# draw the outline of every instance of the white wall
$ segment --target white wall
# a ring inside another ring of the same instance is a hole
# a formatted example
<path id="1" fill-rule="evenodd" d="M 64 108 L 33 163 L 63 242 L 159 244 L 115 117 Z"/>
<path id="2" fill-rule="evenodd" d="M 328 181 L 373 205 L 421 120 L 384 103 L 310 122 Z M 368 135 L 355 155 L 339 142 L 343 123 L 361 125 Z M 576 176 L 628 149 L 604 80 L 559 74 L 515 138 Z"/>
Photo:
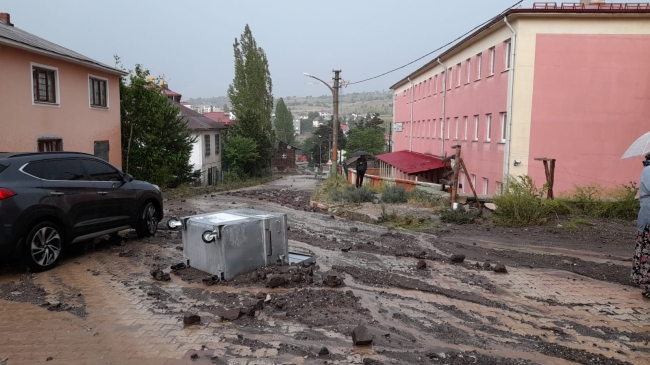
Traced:
<path id="1" fill-rule="evenodd" d="M 195 141 L 192 146 L 192 150 L 190 158 L 190 162 L 193 166 L 192 171 L 197 170 L 202 168 L 203 147 L 202 144 L 203 142 L 201 134 L 193 133 L 193 137 L 197 138 L 196 139 L 196 143 Z"/>

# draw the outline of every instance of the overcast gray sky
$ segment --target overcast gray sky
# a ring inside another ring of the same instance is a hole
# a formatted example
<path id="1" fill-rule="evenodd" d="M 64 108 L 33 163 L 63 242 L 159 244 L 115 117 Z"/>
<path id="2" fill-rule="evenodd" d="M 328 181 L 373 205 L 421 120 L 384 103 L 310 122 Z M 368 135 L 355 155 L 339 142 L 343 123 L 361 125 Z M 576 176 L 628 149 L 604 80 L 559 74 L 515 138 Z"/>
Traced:
<path id="1" fill-rule="evenodd" d="M 15 26 L 109 65 L 114 65 L 113 55 L 118 54 L 127 69 L 138 63 L 151 70 L 153 75 L 165 75 L 171 89 L 182 94 L 182 98 L 224 96 L 233 76 L 233 40 L 243 32 L 245 24 L 249 24 L 258 44 L 267 52 L 275 97 L 329 94 L 324 85 L 313 85 L 301 72 L 306 72 L 329 81 L 332 68 L 341 68 L 343 78 L 352 82 L 376 75 L 409 62 L 452 40 L 514 4 L 517 0 L 220 0 L 0 0 L 0 12 L 9 12 Z M 429 57 L 409 67 L 370 82 L 349 86 L 345 92 L 386 90 L 392 84 L 430 59 Z M 523 6 L 531 7 L 533 0 L 524 0 Z"/>

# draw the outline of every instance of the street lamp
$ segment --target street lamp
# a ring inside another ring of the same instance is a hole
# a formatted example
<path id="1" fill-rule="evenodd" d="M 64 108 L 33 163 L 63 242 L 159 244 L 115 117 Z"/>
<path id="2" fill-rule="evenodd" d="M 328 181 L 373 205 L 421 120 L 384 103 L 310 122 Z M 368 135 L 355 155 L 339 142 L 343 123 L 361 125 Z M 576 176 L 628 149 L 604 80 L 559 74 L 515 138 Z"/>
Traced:
<path id="1" fill-rule="evenodd" d="M 310 77 L 324 84 L 329 88 L 333 95 L 333 127 L 332 150 L 332 173 L 335 177 L 337 174 L 338 148 L 338 124 L 339 126 L 338 113 L 339 102 L 340 74 L 341 70 L 333 70 L 334 74 L 334 85 L 333 87 L 324 81 L 303 71 L 303 75 Z"/>

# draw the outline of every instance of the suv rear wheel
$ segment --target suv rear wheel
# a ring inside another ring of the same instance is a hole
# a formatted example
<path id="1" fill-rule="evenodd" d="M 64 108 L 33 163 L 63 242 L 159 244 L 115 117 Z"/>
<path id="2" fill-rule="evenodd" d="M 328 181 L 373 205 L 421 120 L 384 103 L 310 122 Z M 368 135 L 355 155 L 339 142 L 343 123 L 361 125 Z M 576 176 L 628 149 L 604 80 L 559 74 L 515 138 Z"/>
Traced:
<path id="1" fill-rule="evenodd" d="M 63 246 L 63 236 L 59 227 L 52 222 L 46 221 L 38 224 L 33 227 L 30 232 L 25 243 L 26 252 L 25 254 L 28 265 L 32 271 L 36 272 L 48 270 L 54 266 L 59 260 Z"/>
<path id="2" fill-rule="evenodd" d="M 143 207 L 139 215 L 139 221 L 137 224 L 136 232 L 140 238 L 153 236 L 156 232 L 158 223 L 156 206 L 151 202 L 147 202 Z"/>

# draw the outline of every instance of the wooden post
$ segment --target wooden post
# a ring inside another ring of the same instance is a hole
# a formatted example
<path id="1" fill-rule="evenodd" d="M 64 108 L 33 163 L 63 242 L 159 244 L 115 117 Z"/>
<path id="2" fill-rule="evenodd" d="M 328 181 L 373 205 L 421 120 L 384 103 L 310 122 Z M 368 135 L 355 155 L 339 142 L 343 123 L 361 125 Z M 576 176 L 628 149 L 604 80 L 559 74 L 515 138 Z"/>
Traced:
<path id="1" fill-rule="evenodd" d="M 536 161 L 542 161 L 545 169 L 546 182 L 548 186 L 547 199 L 553 200 L 554 198 L 553 190 L 554 182 L 554 175 L 555 165 L 556 159 L 549 159 L 545 157 L 543 158 L 535 158 Z M 550 161 L 550 166 L 548 165 Z"/>
<path id="2" fill-rule="evenodd" d="M 451 199 L 451 203 L 452 207 L 455 202 L 457 201 L 458 187 L 459 173 L 460 167 L 461 145 L 456 145 L 451 148 L 455 148 L 456 151 L 455 154 L 453 173 L 452 184 Z"/>
<path id="3" fill-rule="evenodd" d="M 478 196 L 476 192 L 467 169 L 462 158 L 460 158 L 460 165 L 461 165 L 466 176 L 467 181 L 471 189 L 479 208 L 481 208 L 481 204 L 479 200 Z"/>

